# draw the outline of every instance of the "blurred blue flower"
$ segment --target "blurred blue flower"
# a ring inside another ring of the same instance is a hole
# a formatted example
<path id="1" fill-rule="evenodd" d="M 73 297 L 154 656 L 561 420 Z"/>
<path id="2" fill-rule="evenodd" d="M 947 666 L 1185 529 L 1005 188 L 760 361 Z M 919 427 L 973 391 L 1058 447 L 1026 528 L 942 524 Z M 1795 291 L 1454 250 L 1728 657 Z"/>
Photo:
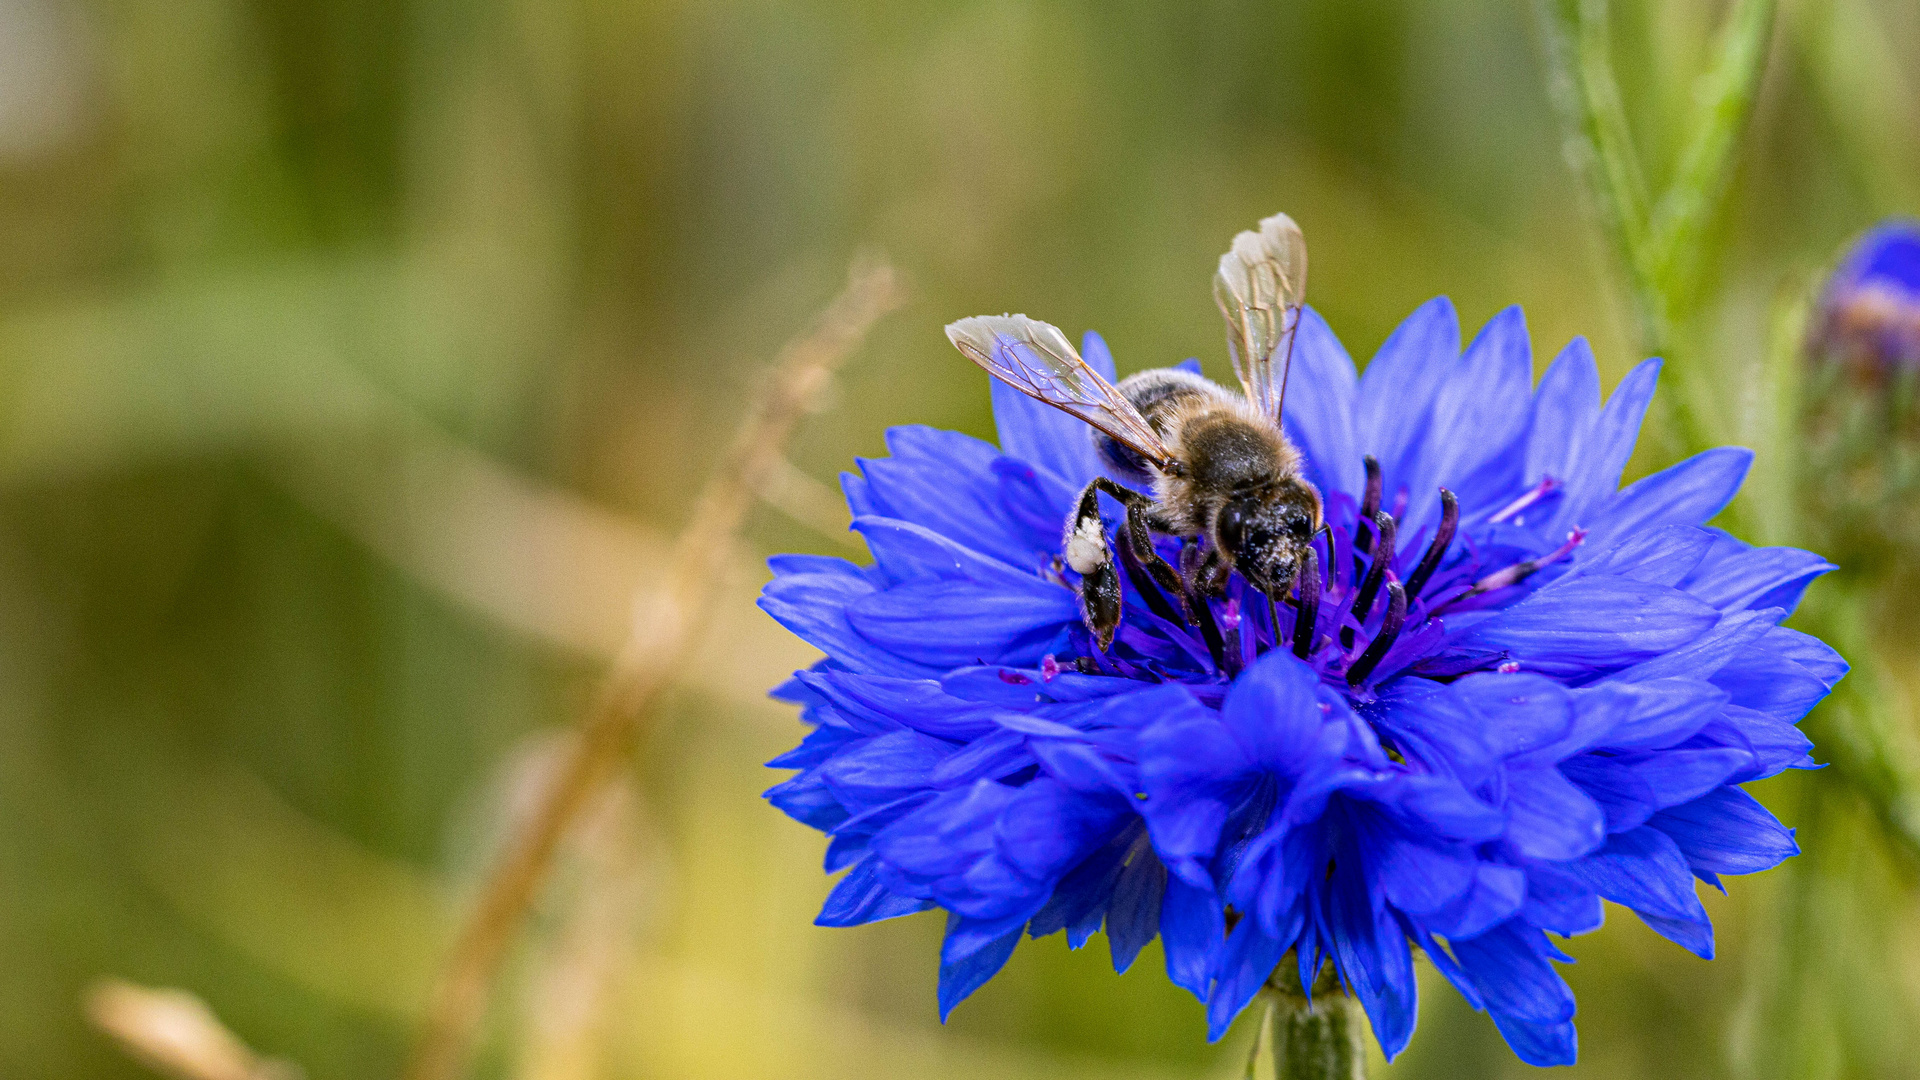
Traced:
<path id="1" fill-rule="evenodd" d="M 1861 376 L 1877 376 L 1893 370 L 1920 368 L 1920 221 L 1894 218 L 1875 227 L 1852 247 L 1830 279 L 1822 299 L 1820 329 L 1826 349 L 1852 365 Z"/>
<path id="2" fill-rule="evenodd" d="M 1574 999 L 1551 962 L 1566 959 L 1547 937 L 1595 930 L 1609 898 L 1695 954 L 1712 956 L 1712 930 L 1693 883 L 1769 868 L 1797 850 L 1791 833 L 1737 785 L 1812 763 L 1796 723 L 1847 670 L 1838 654 L 1779 623 L 1830 564 L 1799 549 L 1752 547 L 1704 524 L 1730 501 L 1748 469 L 1748 450 L 1713 449 L 1619 490 L 1657 376 L 1657 360 L 1637 366 L 1604 403 L 1589 346 L 1574 340 L 1533 388 L 1529 337 L 1517 308 L 1498 315 L 1462 353 L 1453 307 L 1440 298 L 1408 317 L 1361 376 L 1325 323 L 1307 311 L 1296 344 L 1285 421 L 1326 501 L 1328 525 L 1301 601 L 1274 608 L 1236 576 L 1193 628 L 1142 574 L 1134 576 L 1111 652 L 1093 649 L 1060 557 L 1062 522 L 1098 464 L 1084 424 L 995 383 L 1000 446 L 917 426 L 889 432 L 890 457 L 862 462 L 844 488 L 874 565 L 810 556 L 777 557 L 761 606 L 827 656 L 775 693 L 801 706 L 812 733 L 771 765 L 800 772 L 766 794 L 785 813 L 830 835 L 825 868 L 844 871 L 818 923 L 850 926 L 937 907 L 948 912 L 938 988 L 941 1017 L 1002 967 L 1021 936 L 1064 932 L 1077 948 L 1104 925 L 1117 970 L 1159 934 L 1170 978 L 1204 1000 L 1217 1039 L 1292 950 L 1305 986 L 1329 959 L 1391 1058 L 1414 1029 L 1416 945 L 1528 1063 L 1572 1062 Z M 1084 356 L 1113 376 L 1105 344 L 1089 333 Z"/>

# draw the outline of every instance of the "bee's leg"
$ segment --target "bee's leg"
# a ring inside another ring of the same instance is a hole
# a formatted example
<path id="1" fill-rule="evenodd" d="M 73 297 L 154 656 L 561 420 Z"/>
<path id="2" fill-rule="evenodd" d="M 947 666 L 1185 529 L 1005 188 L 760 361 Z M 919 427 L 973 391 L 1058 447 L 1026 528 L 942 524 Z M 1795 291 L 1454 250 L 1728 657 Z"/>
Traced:
<path id="1" fill-rule="evenodd" d="M 1228 637 L 1224 635 L 1207 601 L 1208 594 L 1201 592 L 1207 573 L 1206 567 L 1217 559 L 1217 552 L 1211 549 L 1203 553 L 1197 538 L 1188 538 L 1181 548 L 1181 570 L 1183 577 L 1183 597 L 1190 615 L 1190 622 L 1198 626 L 1216 666 L 1226 670 L 1229 658 Z M 1237 658 L 1239 647 L 1237 633 L 1235 629 L 1230 652 Z"/>
<path id="2" fill-rule="evenodd" d="M 1157 585 L 1168 594 L 1179 598 L 1186 607 L 1186 587 L 1179 573 L 1158 552 L 1153 544 L 1150 520 L 1153 516 L 1154 504 L 1151 498 L 1101 476 L 1090 482 L 1088 492 L 1103 491 L 1122 503 L 1126 511 L 1123 528 L 1130 553 Z M 1194 621 L 1190 610 L 1184 620 L 1190 625 Z"/>
<path id="3" fill-rule="evenodd" d="M 1209 548 L 1202 552 L 1196 543 L 1190 543 L 1183 549 L 1182 572 L 1191 587 L 1198 595 L 1214 598 L 1223 596 L 1231 568 L 1217 548 Z"/>
<path id="4" fill-rule="evenodd" d="M 1098 502 L 1099 487 L 1097 481 L 1085 487 L 1068 522 L 1064 542 L 1064 558 L 1069 567 L 1082 576 L 1079 593 L 1083 618 L 1100 651 L 1107 651 L 1121 618 L 1122 598 L 1120 581 L 1106 536 Z"/>

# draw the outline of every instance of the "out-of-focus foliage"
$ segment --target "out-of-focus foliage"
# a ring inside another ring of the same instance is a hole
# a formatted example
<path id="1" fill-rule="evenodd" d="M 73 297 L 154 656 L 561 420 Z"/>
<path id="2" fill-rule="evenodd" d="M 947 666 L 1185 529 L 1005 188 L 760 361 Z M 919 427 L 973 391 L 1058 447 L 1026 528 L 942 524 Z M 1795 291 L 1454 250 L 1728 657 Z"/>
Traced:
<path id="1" fill-rule="evenodd" d="M 1232 232 L 1283 208 L 1305 227 L 1314 261 L 1309 298 L 1362 356 L 1417 302 L 1447 291 L 1472 329 L 1507 303 L 1525 304 L 1540 355 L 1584 332 L 1613 378 L 1633 362 L 1631 313 L 1563 164 L 1527 5 L 1509 0 L 846 3 L 835 0 L 0 0 L 0 1031 L 0 1073 L 24 1078 L 144 1075 L 83 1019 L 82 992 L 103 973 L 194 990 L 258 1051 L 299 1062 L 315 1080 L 393 1076 L 464 897 L 589 691 L 763 359 L 834 290 L 855 247 L 880 244 L 916 283 L 915 303 L 883 325 L 793 453 L 798 467 L 824 480 L 902 422 L 991 434 L 984 380 L 938 333 L 953 317 L 1008 309 L 1108 335 L 1124 370 L 1196 356 L 1225 371 L 1207 275 Z M 1200 1007 L 1166 983 L 1153 950 L 1124 978 L 1053 939 L 1028 947 L 943 1030 L 933 1019 L 935 916 L 857 930 L 816 930 L 820 841 L 754 798 L 795 720 L 760 694 L 808 655 L 749 606 L 759 571 L 744 561 L 708 648 L 632 771 L 574 843 L 507 978 L 480 1070 L 515 1077 L 1201 1077 L 1233 1074 L 1240 1047 L 1206 1047 Z M 1810 855 L 1708 900 L 1722 959 L 1702 964 L 1624 917 L 1571 946 L 1587 1077 L 1902 1076 L 1913 1062 L 1920 924 L 1909 861 L 1836 770 L 1765 786 Z M 1878 216 L 1920 211 L 1920 9 L 1890 0 L 1786 0 L 1727 212 L 1708 223 L 1693 378 L 1717 389 L 1707 430 L 1760 451 L 1749 539 L 1791 541 L 1795 440 L 1766 349 L 1772 299 Z M 1651 169 L 1668 170 L 1721 4 L 1634 0 L 1611 13 L 1625 106 Z M 1494 1031 L 1434 978 L 1399 1078 L 1519 1075 Z M 1909 621 L 1879 616 L 1868 634 L 1880 709 L 1909 734 L 1919 646 Z M 840 543 L 767 510 L 749 536 L 756 550 L 839 550 Z"/>

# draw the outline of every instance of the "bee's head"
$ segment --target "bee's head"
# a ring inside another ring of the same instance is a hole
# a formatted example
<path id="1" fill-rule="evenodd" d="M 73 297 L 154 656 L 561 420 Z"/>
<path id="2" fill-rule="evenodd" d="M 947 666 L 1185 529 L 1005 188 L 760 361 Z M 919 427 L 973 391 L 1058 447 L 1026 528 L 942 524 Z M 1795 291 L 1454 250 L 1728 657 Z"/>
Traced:
<path id="1" fill-rule="evenodd" d="M 1234 496 L 1222 505 L 1215 522 L 1214 539 L 1247 581 L 1271 597 L 1280 598 L 1289 590 L 1304 558 L 1304 554 L 1322 523 L 1318 492 L 1306 482 L 1290 478 L 1256 492 Z"/>

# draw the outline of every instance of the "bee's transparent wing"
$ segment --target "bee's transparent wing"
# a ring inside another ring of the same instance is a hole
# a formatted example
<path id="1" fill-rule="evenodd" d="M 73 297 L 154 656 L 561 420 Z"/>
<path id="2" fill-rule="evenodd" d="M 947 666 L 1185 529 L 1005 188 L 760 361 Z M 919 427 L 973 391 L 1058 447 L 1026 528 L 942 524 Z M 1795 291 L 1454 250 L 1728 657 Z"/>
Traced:
<path id="1" fill-rule="evenodd" d="M 1221 260 L 1214 281 L 1214 296 L 1227 324 L 1228 345 L 1233 365 L 1249 400 L 1277 425 L 1280 421 L 1293 340 L 1305 294 L 1307 265 L 1305 241 L 1299 228 L 1288 215 L 1277 214 L 1260 222 L 1259 231 L 1241 231 Z"/>
<path id="2" fill-rule="evenodd" d="M 945 329 L 950 340 L 966 356 L 1005 384 L 1083 420 L 1156 464 L 1169 462 L 1172 453 L 1147 421 L 1115 386 L 1090 367 L 1057 327 L 1022 315 L 975 316 L 952 323 Z"/>

